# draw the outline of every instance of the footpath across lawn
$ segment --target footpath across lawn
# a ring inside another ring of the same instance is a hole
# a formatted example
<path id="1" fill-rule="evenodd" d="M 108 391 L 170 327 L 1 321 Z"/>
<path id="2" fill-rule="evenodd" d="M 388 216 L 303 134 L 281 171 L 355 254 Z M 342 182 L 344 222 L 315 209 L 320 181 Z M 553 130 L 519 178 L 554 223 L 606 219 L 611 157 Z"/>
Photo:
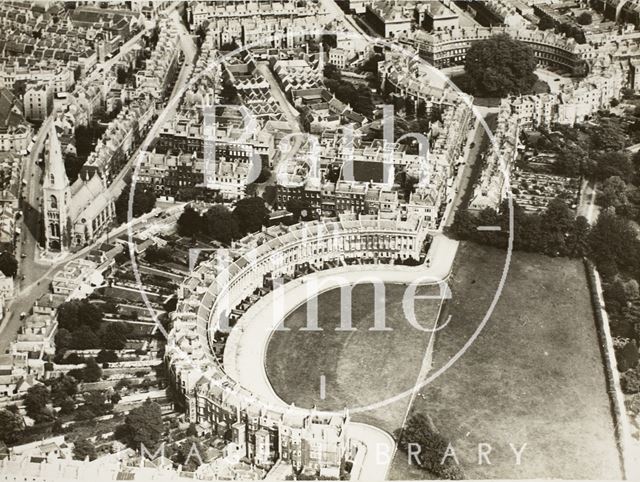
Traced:
<path id="1" fill-rule="evenodd" d="M 491 318 L 476 340 L 455 364 L 421 391 L 410 410 L 430 414 L 439 432 L 451 441 L 468 478 L 477 479 L 559 478 L 568 479 L 617 479 L 621 477 L 620 462 L 614 435 L 614 426 L 584 267 L 581 261 L 553 258 L 527 253 L 514 253 L 504 291 Z M 452 319 L 449 325 L 437 334 L 434 358 L 435 369 L 444 365 L 463 345 L 480 323 L 495 293 L 505 260 L 504 251 L 464 242 L 457 256 L 451 284 L 453 295 L 447 310 Z M 408 465 L 406 454 L 398 452 L 392 466 L 390 479 L 412 479 L 429 478 L 425 472 Z M 478 465 L 478 444 L 490 444 L 490 464 Z M 518 450 L 526 443 L 520 465 L 516 465 L 510 443 Z"/>

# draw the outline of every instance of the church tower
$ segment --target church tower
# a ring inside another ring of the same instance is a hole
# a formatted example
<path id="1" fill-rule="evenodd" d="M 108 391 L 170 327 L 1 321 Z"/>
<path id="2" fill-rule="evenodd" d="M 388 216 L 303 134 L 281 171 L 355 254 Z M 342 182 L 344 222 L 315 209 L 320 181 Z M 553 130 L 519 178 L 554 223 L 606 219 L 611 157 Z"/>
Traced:
<path id="1" fill-rule="evenodd" d="M 68 205 L 70 198 L 69 182 L 66 174 L 59 141 L 55 127 L 53 124 L 49 132 L 48 147 L 48 152 L 45 163 L 42 201 L 43 223 L 45 242 L 45 250 L 49 252 L 57 252 L 66 251 L 69 247 L 68 216 Z"/>

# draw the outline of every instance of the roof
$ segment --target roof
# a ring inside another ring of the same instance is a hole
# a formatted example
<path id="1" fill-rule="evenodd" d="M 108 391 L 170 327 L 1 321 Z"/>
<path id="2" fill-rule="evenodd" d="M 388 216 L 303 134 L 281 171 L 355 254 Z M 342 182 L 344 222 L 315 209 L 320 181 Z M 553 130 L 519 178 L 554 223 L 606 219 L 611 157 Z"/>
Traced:
<path id="1" fill-rule="evenodd" d="M 4 129 L 26 124 L 21 104 L 17 99 L 9 90 L 4 88 L 0 90 L 0 129 Z"/>

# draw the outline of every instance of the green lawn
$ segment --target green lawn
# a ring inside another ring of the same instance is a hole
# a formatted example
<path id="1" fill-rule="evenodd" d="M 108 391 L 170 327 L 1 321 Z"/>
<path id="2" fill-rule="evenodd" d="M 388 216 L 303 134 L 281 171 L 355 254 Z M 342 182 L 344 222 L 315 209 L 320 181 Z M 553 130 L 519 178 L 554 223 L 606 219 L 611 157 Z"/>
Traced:
<path id="1" fill-rule="evenodd" d="M 615 479 L 621 475 L 603 369 L 583 265 L 577 260 L 556 259 L 525 253 L 515 253 L 504 290 L 492 318 L 465 354 L 416 398 L 412 410 L 430 414 L 440 432 L 452 441 L 468 478 L 524 478 Z M 369 332 L 373 316 L 373 287 L 365 285 L 354 288 L 354 325 L 359 330 L 349 333 L 332 331 L 338 324 L 339 290 L 321 294 L 319 302 L 322 332 L 299 332 L 306 319 L 305 307 L 297 310 L 284 322 L 291 332 L 275 332 L 267 351 L 267 373 L 276 391 L 284 400 L 300 406 L 332 409 L 359 406 L 384 399 L 414 386 L 429 336 L 406 323 L 401 304 L 404 286 L 387 285 L 387 324 L 395 329 L 391 332 Z M 452 317 L 448 326 L 436 334 L 434 369 L 441 367 L 461 348 L 482 319 L 494 295 L 504 264 L 505 252 L 463 242 L 457 257 L 451 284 L 454 298 L 444 308 L 440 318 Z M 407 409 L 407 398 L 385 407 L 352 417 L 356 420 L 368 422 L 392 432 L 400 426 Z M 397 453 L 389 477 L 395 479 L 426 479 L 430 475 L 407 464 L 405 454 Z M 438 302 L 415 301 L 420 321 L 436 319 Z M 490 465 L 477 465 L 477 444 L 491 444 Z M 509 442 L 517 448 L 526 443 L 521 465 L 517 467 Z M 320 400 L 320 375 L 326 376 L 326 400 Z"/>
<path id="2" fill-rule="evenodd" d="M 353 293 L 352 325 L 357 331 L 334 331 L 339 324 L 340 290 L 327 291 L 319 296 L 319 325 L 324 330 L 320 332 L 299 331 L 306 323 L 306 305 L 296 310 L 285 320 L 285 324 L 291 331 L 274 333 L 267 350 L 267 374 L 275 390 L 285 401 L 309 408 L 315 405 L 320 409 L 337 410 L 362 406 L 381 401 L 414 387 L 424 357 L 430 333 L 413 328 L 405 319 L 401 301 L 406 288 L 402 285 L 386 284 L 386 324 L 392 331 L 372 331 L 374 307 L 373 302 L 374 291 L 372 285 L 355 286 Z M 354 420 L 372 423 L 390 432 L 400 427 L 407 409 L 408 397 L 379 409 L 352 415 Z M 432 326 L 439 311 L 440 299 L 415 301 L 416 317 L 422 326 Z M 320 398 L 320 377 L 325 375 L 325 400 Z M 419 295 L 436 293 L 433 287 L 423 287 L 418 290 Z"/>
<path id="3" fill-rule="evenodd" d="M 412 410 L 430 414 L 440 432 L 451 440 L 468 478 L 531 478 L 606 479 L 620 478 L 620 464 L 615 444 L 613 423 L 583 265 L 580 261 L 550 258 L 526 253 L 516 253 L 513 258 L 504 291 L 493 315 L 476 341 L 454 365 L 421 392 L 423 396 L 416 399 Z M 437 335 L 434 359 L 435 368 L 442 366 L 465 342 L 481 321 L 495 292 L 504 262 L 504 252 L 472 244 L 463 244 L 458 254 L 452 283 L 453 297 L 446 311 L 452 316 L 450 324 Z M 406 456 L 398 452 L 392 468 L 391 479 L 425 479 L 425 473 L 407 465 Z M 477 443 L 492 444 L 491 465 L 477 465 Z M 521 465 L 517 467 L 509 442 L 518 447 L 526 443 Z"/>

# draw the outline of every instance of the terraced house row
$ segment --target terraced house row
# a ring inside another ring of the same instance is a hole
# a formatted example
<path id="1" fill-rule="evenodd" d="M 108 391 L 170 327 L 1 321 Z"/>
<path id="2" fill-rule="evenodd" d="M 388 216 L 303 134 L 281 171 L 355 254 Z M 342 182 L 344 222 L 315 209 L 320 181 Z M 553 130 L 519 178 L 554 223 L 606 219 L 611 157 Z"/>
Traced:
<path id="1" fill-rule="evenodd" d="M 202 262 L 178 289 L 179 298 L 172 330 L 169 335 L 166 351 L 166 358 L 172 385 L 185 406 L 189 419 L 203 428 L 233 442 L 233 448 L 260 466 L 268 467 L 281 458 L 296 467 L 319 470 L 322 475 L 336 476 L 343 461 L 354 457 L 358 447 L 349 438 L 349 414 L 321 413 L 311 409 L 274 407 L 239 385 L 226 372 L 221 362 L 227 335 L 240 317 L 257 301 L 272 290 L 276 277 L 288 281 L 312 270 L 322 270 L 338 267 L 345 263 L 364 259 L 387 264 L 398 258 L 420 258 L 428 232 L 423 222 L 416 218 L 402 222 L 383 220 L 373 217 L 343 216 L 340 220 L 306 223 L 288 227 L 275 226 L 243 238 L 233 250 L 219 252 L 208 261 Z"/>

